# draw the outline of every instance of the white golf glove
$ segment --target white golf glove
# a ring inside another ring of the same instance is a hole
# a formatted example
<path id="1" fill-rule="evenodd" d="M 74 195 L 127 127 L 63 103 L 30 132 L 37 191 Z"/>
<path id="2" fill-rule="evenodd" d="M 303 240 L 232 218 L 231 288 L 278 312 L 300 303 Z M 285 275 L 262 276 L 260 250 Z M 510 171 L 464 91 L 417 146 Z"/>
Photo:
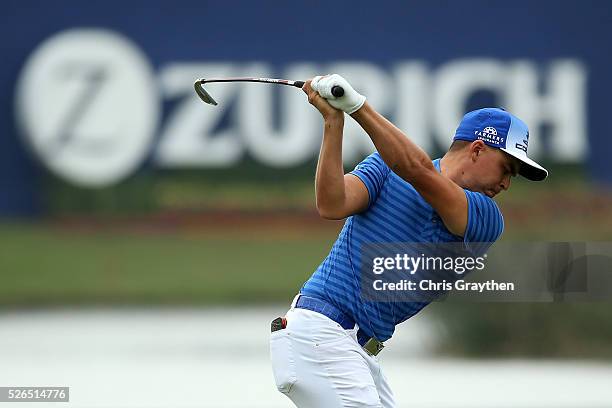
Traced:
<path id="1" fill-rule="evenodd" d="M 341 110 L 349 114 L 353 113 L 363 106 L 367 98 L 355 91 L 348 81 L 338 74 L 333 74 L 328 76 L 318 76 L 314 77 L 311 83 L 311 87 L 330 103 L 334 108 Z M 335 86 L 341 86 L 344 90 L 344 95 L 341 97 L 335 97 L 332 93 L 332 88 Z"/>

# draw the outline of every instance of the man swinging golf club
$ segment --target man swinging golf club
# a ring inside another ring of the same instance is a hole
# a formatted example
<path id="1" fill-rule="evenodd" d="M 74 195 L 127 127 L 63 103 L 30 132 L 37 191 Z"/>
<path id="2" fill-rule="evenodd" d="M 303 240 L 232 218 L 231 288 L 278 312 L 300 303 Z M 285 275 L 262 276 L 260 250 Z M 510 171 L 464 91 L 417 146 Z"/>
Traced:
<path id="1" fill-rule="evenodd" d="M 442 158 L 433 160 L 394 125 L 374 110 L 358 92 L 340 75 L 331 75 L 307 80 L 302 89 L 324 118 L 324 133 L 316 174 L 316 200 L 319 214 L 326 219 L 346 219 L 344 226 L 330 252 L 294 299 L 286 316 L 273 320 L 270 348 L 275 380 L 278 390 L 286 394 L 298 408 L 369 407 L 395 407 L 393 396 L 376 356 L 393 333 L 395 326 L 418 313 L 428 302 L 389 302 L 368 300 L 362 296 L 360 271 L 361 249 L 368 243 L 403 242 L 459 243 L 468 248 L 472 245 L 485 243 L 485 249 L 499 238 L 504 228 L 503 217 L 493 198 L 503 190 L 509 190 L 512 177 L 518 174 L 535 181 L 545 180 L 547 171 L 527 156 L 529 129 L 520 119 L 501 109 L 487 108 L 467 113 L 458 126 L 450 149 Z M 342 163 L 342 139 L 345 113 L 349 114 L 367 133 L 378 150 L 345 175 Z M 331 91 L 334 86 L 342 86 L 345 95 L 336 98 Z"/>

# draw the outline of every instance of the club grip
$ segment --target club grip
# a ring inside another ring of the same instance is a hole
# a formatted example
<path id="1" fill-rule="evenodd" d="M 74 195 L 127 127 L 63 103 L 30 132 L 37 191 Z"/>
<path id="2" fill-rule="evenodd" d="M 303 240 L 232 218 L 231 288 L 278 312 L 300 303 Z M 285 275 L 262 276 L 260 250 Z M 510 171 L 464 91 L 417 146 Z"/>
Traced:
<path id="1" fill-rule="evenodd" d="M 337 85 L 332 87 L 331 92 L 334 97 L 338 98 L 343 96 L 344 94 L 344 89 L 340 86 Z M 296 87 L 302 88 L 305 82 L 303 81 L 294 81 L 293 85 Z"/>
<path id="2" fill-rule="evenodd" d="M 341 86 L 335 85 L 337 86 L 333 86 L 331 90 L 332 95 L 337 98 L 342 97 L 344 94 L 344 90 Z"/>

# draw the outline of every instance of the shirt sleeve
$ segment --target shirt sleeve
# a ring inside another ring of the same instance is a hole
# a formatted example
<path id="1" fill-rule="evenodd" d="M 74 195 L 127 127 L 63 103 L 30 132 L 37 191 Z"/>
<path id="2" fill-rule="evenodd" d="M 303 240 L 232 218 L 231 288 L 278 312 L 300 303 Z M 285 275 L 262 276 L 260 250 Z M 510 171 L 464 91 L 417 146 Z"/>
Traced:
<path id="1" fill-rule="evenodd" d="M 481 193 L 464 190 L 468 203 L 468 220 L 464 237 L 464 242 L 473 250 L 478 253 L 483 253 L 502 235 L 504 228 L 504 222 L 503 217 L 496 203 L 489 197 Z"/>
<path id="2" fill-rule="evenodd" d="M 369 197 L 368 208 L 375 202 L 385 181 L 391 170 L 384 162 L 378 152 L 374 152 L 355 167 L 355 169 L 349 173 L 358 177 L 365 185 L 368 191 Z"/>

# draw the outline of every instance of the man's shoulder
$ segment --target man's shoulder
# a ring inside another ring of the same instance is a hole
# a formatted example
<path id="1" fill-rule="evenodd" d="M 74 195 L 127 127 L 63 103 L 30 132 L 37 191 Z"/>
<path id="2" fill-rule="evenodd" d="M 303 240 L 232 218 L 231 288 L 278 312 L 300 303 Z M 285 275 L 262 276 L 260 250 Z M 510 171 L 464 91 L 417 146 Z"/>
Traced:
<path id="1" fill-rule="evenodd" d="M 498 214 L 499 216 L 503 218 L 503 215 L 501 209 L 496 201 L 492 198 L 481 192 L 474 191 L 464 188 L 464 190 L 468 199 L 468 205 L 476 206 L 477 208 Z"/>

